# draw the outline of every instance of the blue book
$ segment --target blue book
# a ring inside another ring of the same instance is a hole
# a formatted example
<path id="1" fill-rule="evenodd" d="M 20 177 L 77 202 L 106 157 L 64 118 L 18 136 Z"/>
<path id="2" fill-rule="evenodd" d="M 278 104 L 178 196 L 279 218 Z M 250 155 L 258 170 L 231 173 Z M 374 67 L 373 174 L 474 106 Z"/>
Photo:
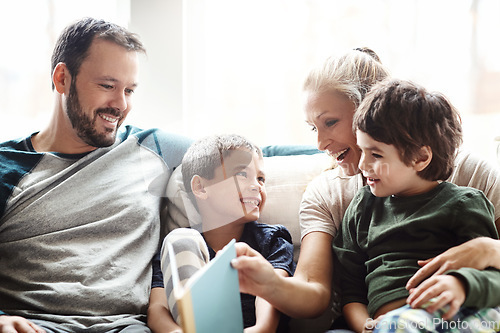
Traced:
<path id="1" fill-rule="evenodd" d="M 236 333 L 243 332 L 243 323 L 237 270 L 232 267 L 230 263 L 232 259 L 236 257 L 235 242 L 233 238 L 223 249 L 217 253 L 216 257 L 189 279 L 184 286 L 180 285 L 175 255 L 170 255 L 170 265 L 172 269 L 173 291 L 176 298 L 182 326 L 184 333 Z M 174 253 L 171 244 L 167 243 L 170 253 Z"/>

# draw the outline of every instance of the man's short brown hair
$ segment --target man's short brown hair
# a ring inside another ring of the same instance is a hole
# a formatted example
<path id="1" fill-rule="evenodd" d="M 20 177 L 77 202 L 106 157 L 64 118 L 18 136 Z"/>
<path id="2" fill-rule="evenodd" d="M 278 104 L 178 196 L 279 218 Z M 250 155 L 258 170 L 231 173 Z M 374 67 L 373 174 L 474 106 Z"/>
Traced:
<path id="1" fill-rule="evenodd" d="M 73 79 L 78 75 L 81 64 L 88 55 L 88 51 L 93 41 L 97 38 L 107 40 L 125 48 L 126 50 L 146 53 L 145 49 L 138 36 L 124 28 L 116 24 L 99 19 L 87 17 L 81 19 L 66 27 L 60 35 L 54 48 L 51 61 L 51 75 L 59 62 L 65 63 Z M 54 83 L 51 88 L 54 89 Z"/>

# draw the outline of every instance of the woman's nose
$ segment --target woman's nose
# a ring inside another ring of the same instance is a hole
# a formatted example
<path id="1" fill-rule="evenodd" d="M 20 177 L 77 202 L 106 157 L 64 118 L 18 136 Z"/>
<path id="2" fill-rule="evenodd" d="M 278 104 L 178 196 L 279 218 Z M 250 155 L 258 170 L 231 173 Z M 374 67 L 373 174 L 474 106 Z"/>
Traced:
<path id="1" fill-rule="evenodd" d="M 322 151 L 326 150 L 326 148 L 331 142 L 331 140 L 325 135 L 324 131 L 318 129 L 317 132 L 317 145 L 318 149 Z"/>

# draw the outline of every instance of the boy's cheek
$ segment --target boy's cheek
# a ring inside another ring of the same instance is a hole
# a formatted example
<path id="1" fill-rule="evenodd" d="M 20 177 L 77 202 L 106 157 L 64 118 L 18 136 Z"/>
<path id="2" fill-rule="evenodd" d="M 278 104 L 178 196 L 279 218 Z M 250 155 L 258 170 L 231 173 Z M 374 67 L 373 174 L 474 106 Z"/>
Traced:
<path id="1" fill-rule="evenodd" d="M 261 193 L 261 203 L 259 209 L 260 213 L 264 209 L 267 198 L 267 194 L 264 189 Z"/>

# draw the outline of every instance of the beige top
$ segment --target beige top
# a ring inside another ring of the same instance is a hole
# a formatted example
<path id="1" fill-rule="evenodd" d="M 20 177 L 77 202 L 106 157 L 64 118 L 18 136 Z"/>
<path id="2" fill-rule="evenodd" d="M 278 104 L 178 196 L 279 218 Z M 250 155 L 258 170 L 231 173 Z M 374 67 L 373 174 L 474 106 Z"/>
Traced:
<path id="1" fill-rule="evenodd" d="M 346 176 L 343 172 L 343 168 L 337 168 L 323 172 L 309 184 L 303 196 L 300 208 L 301 239 L 310 232 L 320 231 L 335 236 L 347 208 L 355 194 L 363 185 L 362 175 Z M 500 169 L 496 166 L 483 160 L 468 152 L 459 152 L 455 161 L 454 171 L 448 181 L 461 186 L 469 186 L 483 191 L 488 199 L 492 202 L 495 208 L 495 220 L 500 219 Z"/>

